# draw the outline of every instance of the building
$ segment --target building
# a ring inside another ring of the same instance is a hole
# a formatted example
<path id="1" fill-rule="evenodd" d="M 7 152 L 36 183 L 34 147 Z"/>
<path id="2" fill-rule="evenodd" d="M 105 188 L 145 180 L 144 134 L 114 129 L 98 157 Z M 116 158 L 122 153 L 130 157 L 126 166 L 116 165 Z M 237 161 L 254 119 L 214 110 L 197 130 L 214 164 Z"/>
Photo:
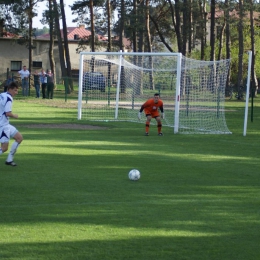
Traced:
<path id="1" fill-rule="evenodd" d="M 2 83 L 7 77 L 7 71 L 15 76 L 19 76 L 17 72 L 22 69 L 22 66 L 25 65 L 29 68 L 29 51 L 26 45 L 22 45 L 18 43 L 19 37 L 8 33 L 4 33 L 2 37 L 0 37 L 0 57 L 1 55 L 0 64 L 0 79 Z M 87 39 L 91 34 L 90 30 L 85 29 L 85 25 L 81 25 L 78 27 L 67 27 L 69 47 L 71 65 L 72 71 L 72 75 L 77 79 L 79 72 L 79 60 L 80 56 L 77 52 L 78 44 L 81 39 Z M 33 45 L 36 47 L 33 49 L 32 62 L 32 71 L 36 70 L 40 70 L 42 68 L 46 69 L 50 68 L 49 55 L 49 43 L 50 35 L 46 34 L 33 39 Z M 58 44 L 57 40 L 55 40 L 54 47 L 54 58 L 56 66 L 56 81 L 61 83 L 61 71 L 60 66 Z M 107 41 L 107 37 L 101 35 L 97 35 L 99 40 L 100 44 L 98 51 L 106 51 Z M 130 40 L 124 39 L 125 45 L 131 46 Z M 90 47 L 87 47 L 85 51 L 90 51 Z"/>

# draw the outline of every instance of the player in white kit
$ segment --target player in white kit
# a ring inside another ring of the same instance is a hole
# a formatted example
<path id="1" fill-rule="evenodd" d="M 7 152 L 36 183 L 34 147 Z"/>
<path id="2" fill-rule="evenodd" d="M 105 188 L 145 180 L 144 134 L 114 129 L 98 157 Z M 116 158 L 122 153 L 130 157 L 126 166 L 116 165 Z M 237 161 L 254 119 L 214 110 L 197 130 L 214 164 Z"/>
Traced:
<path id="1" fill-rule="evenodd" d="M 23 138 L 19 131 L 13 126 L 9 124 L 9 118 L 18 118 L 18 115 L 12 113 L 12 106 L 13 98 L 18 92 L 18 85 L 14 82 L 13 82 L 9 84 L 7 88 L 7 92 L 1 93 L 0 96 L 0 140 L 1 146 L 0 151 L 0 155 L 7 151 L 8 149 L 10 138 L 12 138 L 15 140 L 11 147 L 11 149 L 9 153 L 6 161 L 5 164 L 11 166 L 17 166 L 17 165 L 13 160 L 15 152 L 16 154 L 17 149 L 21 142 L 22 142 Z"/>

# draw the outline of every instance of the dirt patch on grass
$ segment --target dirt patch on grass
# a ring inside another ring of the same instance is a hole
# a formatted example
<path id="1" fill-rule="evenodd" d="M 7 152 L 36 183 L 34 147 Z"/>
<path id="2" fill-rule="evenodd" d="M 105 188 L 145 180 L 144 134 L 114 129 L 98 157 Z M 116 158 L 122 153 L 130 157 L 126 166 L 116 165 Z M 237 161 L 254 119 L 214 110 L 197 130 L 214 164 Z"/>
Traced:
<path id="1" fill-rule="evenodd" d="M 31 125 L 27 125 L 24 127 L 31 128 L 44 128 L 61 129 L 68 129 L 85 130 L 103 130 L 107 129 L 107 127 L 95 126 L 91 125 L 73 124 L 29 124 Z"/>
<path id="2" fill-rule="evenodd" d="M 42 106 L 53 107 L 60 108 L 77 109 L 78 107 L 78 102 L 75 98 L 75 100 L 68 100 L 66 103 L 64 99 L 40 99 L 42 98 L 38 99 L 36 98 L 34 99 L 19 100 L 20 102 L 29 103 L 38 104 Z"/>

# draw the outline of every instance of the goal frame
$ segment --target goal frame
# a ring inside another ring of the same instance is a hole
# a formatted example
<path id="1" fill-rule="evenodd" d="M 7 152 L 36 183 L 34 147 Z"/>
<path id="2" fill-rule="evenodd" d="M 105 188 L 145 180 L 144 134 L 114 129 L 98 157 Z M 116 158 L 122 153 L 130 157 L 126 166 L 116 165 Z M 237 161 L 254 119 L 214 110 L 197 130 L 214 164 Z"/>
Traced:
<path id="1" fill-rule="evenodd" d="M 175 104 L 174 121 L 174 132 L 176 135 L 179 131 L 179 118 L 180 98 L 181 76 L 181 70 L 182 54 L 180 53 L 168 53 L 162 52 L 162 53 L 140 52 L 125 52 L 119 51 L 121 52 L 80 52 L 80 58 L 79 63 L 80 61 L 79 72 L 79 78 L 78 101 L 78 120 L 81 120 L 82 116 L 82 87 L 83 69 L 84 55 L 89 55 L 102 56 L 110 54 L 108 55 L 118 56 L 119 62 L 120 65 L 121 63 L 122 57 L 125 56 L 171 56 L 176 57 L 177 55 L 177 64 L 176 87 Z M 118 113 L 119 93 L 120 87 L 120 77 L 117 83 L 116 101 L 115 118 L 116 119 L 117 119 Z M 118 73 L 119 77 L 121 74 L 121 66 L 119 66 Z"/>

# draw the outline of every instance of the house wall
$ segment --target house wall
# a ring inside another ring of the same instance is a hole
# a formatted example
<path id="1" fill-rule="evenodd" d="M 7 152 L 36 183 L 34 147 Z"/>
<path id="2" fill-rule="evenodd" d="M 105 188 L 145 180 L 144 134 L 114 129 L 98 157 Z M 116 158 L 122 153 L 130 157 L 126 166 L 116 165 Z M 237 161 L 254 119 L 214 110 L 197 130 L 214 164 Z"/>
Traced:
<path id="1" fill-rule="evenodd" d="M 36 47 L 37 48 L 33 49 L 32 61 L 40 61 L 42 62 L 42 66 L 44 69 L 45 70 L 50 69 L 49 54 L 49 43 L 48 41 L 36 40 L 35 39 L 34 44 Z M 59 56 L 57 44 L 55 45 L 54 46 L 54 58 L 55 62 L 59 60 Z"/>
<path id="2" fill-rule="evenodd" d="M 10 38 L 4 38 L 0 37 L 0 83 L 6 80 L 8 67 L 10 71 L 15 77 L 19 77 L 17 70 L 12 72 L 11 67 L 11 61 L 21 61 L 21 66 L 25 65 L 29 67 L 28 60 L 29 56 L 29 52 L 27 47 L 23 45 L 18 44 L 14 39 Z M 50 69 L 49 54 L 49 41 L 44 39 L 35 39 L 34 41 L 35 49 L 33 49 L 33 54 L 32 61 L 38 61 L 42 62 L 42 66 L 45 70 Z M 74 70 L 74 75 L 77 75 L 77 71 L 79 68 L 79 63 L 80 55 L 75 51 L 78 47 L 78 41 L 69 41 L 69 47 L 71 66 L 72 70 Z M 57 83 L 62 82 L 61 75 L 60 63 L 58 45 L 55 41 L 54 50 L 54 57 L 56 69 L 56 79 Z M 32 68 L 32 72 L 37 69 L 38 70 L 41 68 Z M 84 51 L 90 51 L 89 47 Z M 105 47 L 103 49 L 98 51 L 105 51 Z"/>
<path id="3" fill-rule="evenodd" d="M 25 65 L 29 68 L 29 50 L 25 45 L 21 45 L 17 43 L 14 39 L 8 38 L 0 38 L 0 80 L 3 81 L 6 79 L 7 73 L 7 68 L 15 77 L 19 77 L 18 70 L 11 70 L 11 61 L 21 61 L 21 66 Z M 42 68 L 46 69 L 50 68 L 48 53 L 49 47 L 48 41 L 35 41 L 34 43 L 36 47 L 33 51 L 33 56 L 32 61 L 42 61 Z M 56 60 L 58 60 L 57 51 L 57 47 L 55 47 L 54 54 Z M 32 68 L 33 71 L 41 68 Z"/>
<path id="4" fill-rule="evenodd" d="M 8 68 L 11 69 L 11 61 L 21 61 L 23 65 L 28 65 L 28 49 L 24 46 L 19 45 L 12 40 L 8 38 L 0 38 L 0 58 L 1 56 L 0 63 L 0 77 L 1 83 L 5 78 L 6 80 L 6 73 Z M 17 71 L 15 71 L 13 76 L 18 76 Z"/>

